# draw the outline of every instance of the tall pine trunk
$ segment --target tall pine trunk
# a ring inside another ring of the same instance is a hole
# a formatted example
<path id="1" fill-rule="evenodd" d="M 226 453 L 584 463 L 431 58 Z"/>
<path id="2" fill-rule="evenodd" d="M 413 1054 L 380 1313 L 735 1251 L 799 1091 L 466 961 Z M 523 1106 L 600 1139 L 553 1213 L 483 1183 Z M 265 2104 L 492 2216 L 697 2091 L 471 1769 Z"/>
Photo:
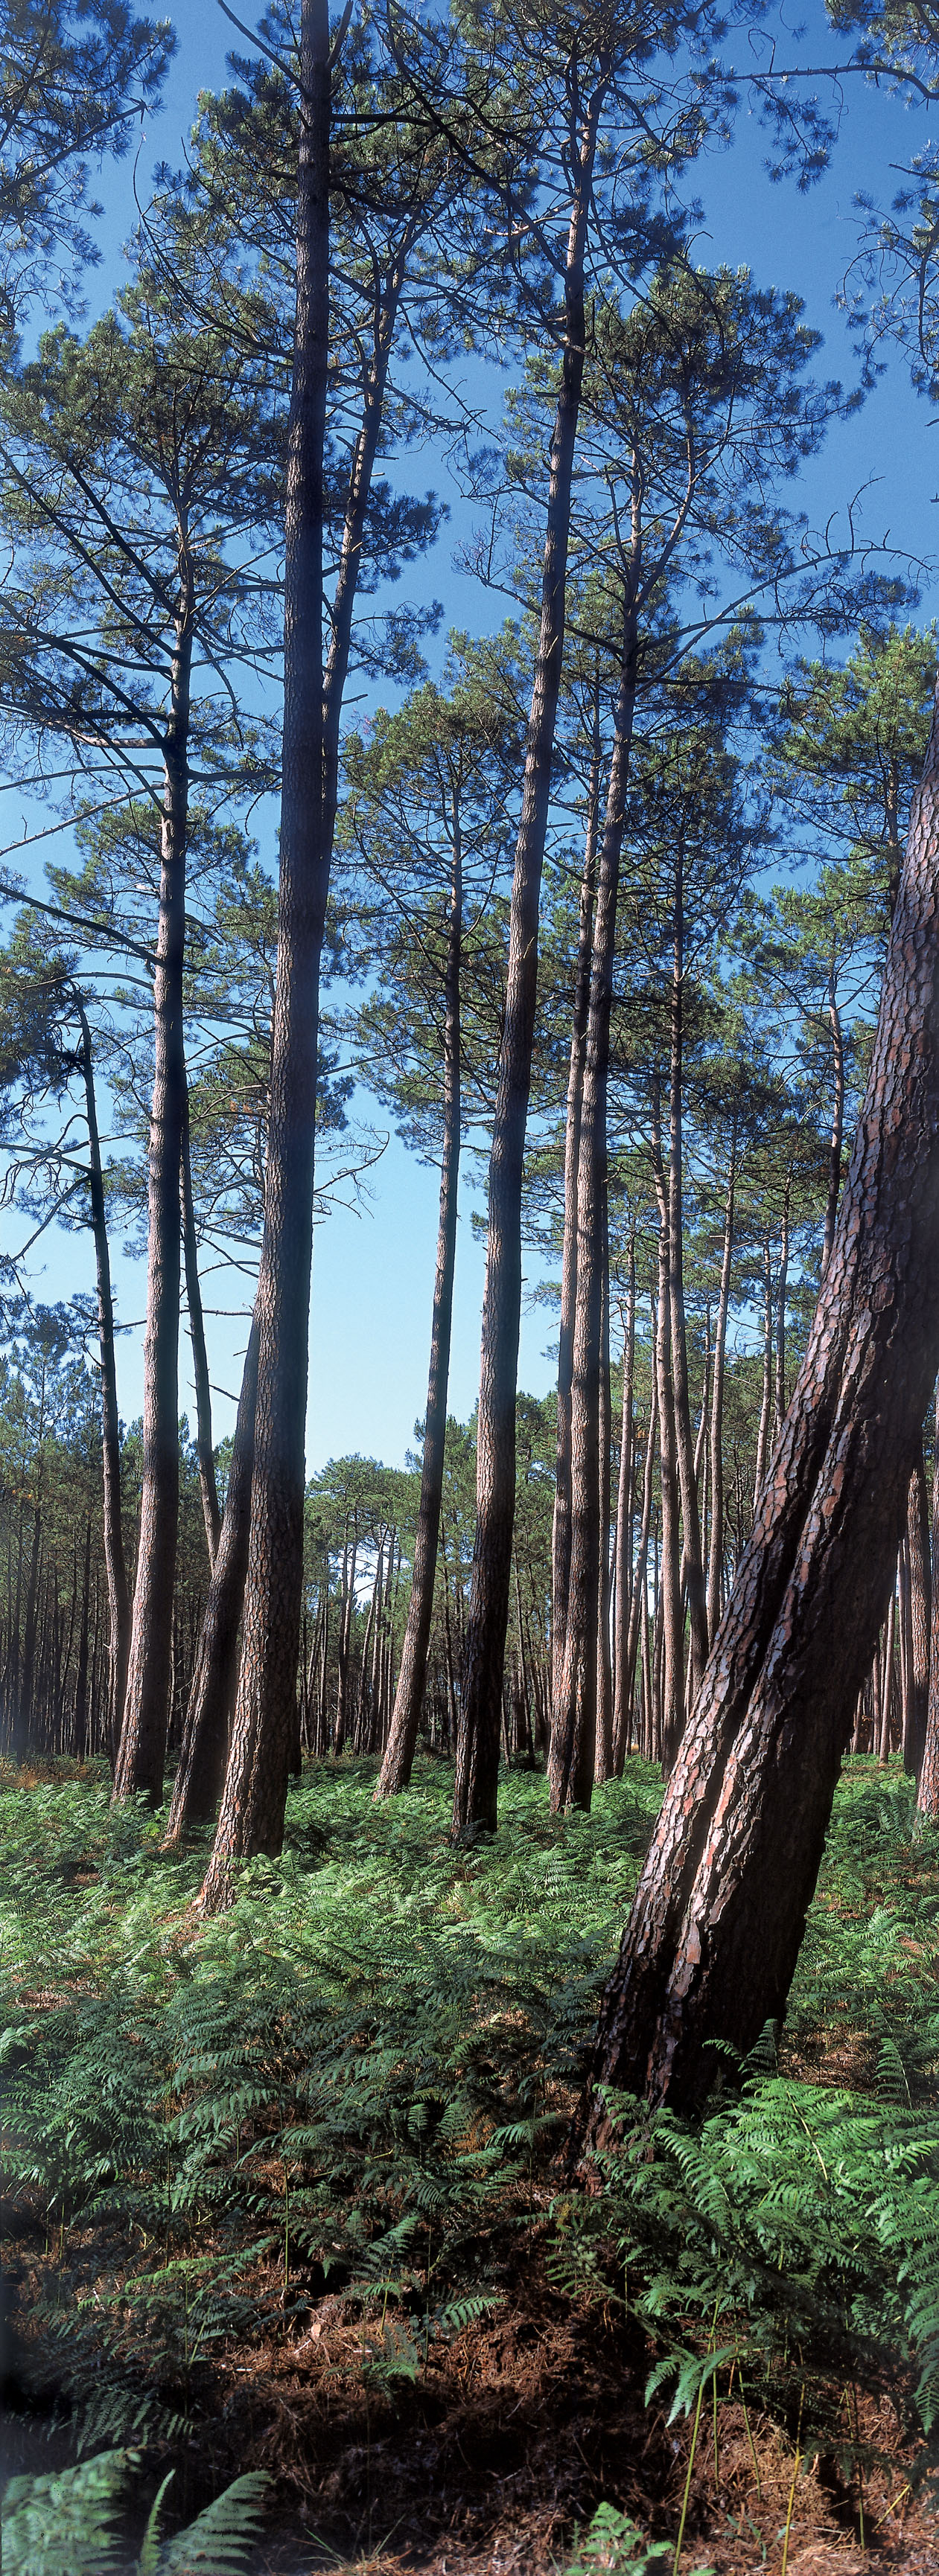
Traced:
<path id="1" fill-rule="evenodd" d="M 919 1784 L 925 1753 L 930 1677 L 930 1637 L 932 1617 L 932 1583 L 928 1499 L 921 1442 L 909 1484 L 907 1519 L 907 1547 L 909 1574 L 909 1631 L 908 1723 L 905 1735 L 904 1754 L 906 1770 Z"/>
<path id="2" fill-rule="evenodd" d="M 114 1313 L 105 1202 L 90 1030 L 81 997 L 76 997 L 81 1033 L 81 1053 L 89 1147 L 89 1190 L 96 1268 L 99 1358 L 101 1377 L 103 1504 L 103 1541 L 108 1602 L 110 1659 L 107 1734 L 111 1762 L 115 1762 L 123 1717 L 131 1623 L 131 1606 L 122 1527 L 120 1429 L 116 1380 Z"/>
<path id="3" fill-rule="evenodd" d="M 552 1811 L 574 1806 L 589 1810 L 595 1767 L 598 1707 L 598 1672 L 601 1606 L 605 1594 L 601 1558 L 609 1536 L 602 1531 L 601 1385 L 603 1342 L 609 1040 L 620 867 L 636 685 L 636 627 L 630 598 L 627 604 L 614 743 L 598 875 L 576 1185 L 577 1251 L 571 1413 L 571 1542 L 564 1649 L 559 1696 L 554 1712 L 549 1768 Z M 634 573 L 638 577 L 638 529 Z"/>
<path id="4" fill-rule="evenodd" d="M 198 1253 L 191 1171 L 188 1090 L 187 1081 L 183 1111 L 180 1170 L 180 1203 L 187 1302 L 189 1317 L 197 1416 L 197 1451 L 200 1487 L 210 1571 L 215 1564 L 221 1521 L 216 1482 L 212 1438 L 211 1394 L 198 1263 Z"/>
<path id="5" fill-rule="evenodd" d="M 137 1560 L 123 1723 L 115 1767 L 114 1796 L 119 1799 L 144 1791 L 155 1806 L 161 1802 L 172 1676 L 172 1632 L 179 1501 L 178 1352 L 180 1304 L 180 1243 L 179 1190 L 185 1096 L 183 1008 L 190 692 L 194 605 L 190 573 L 181 594 L 171 671 L 170 711 L 165 740 L 159 912 L 154 981 L 155 1060 L 149 1149 L 147 1302 L 144 1350 L 143 1469 Z"/>
<path id="6" fill-rule="evenodd" d="M 564 284 L 565 327 L 560 390 L 552 440 L 540 625 L 512 885 L 506 1003 L 489 1171 L 488 1226 L 477 1444 L 477 1513 L 464 1679 L 455 1771 L 453 1830 L 456 1837 L 496 1827 L 498 1770 L 515 1499 L 515 1413 L 521 1298 L 521 1202 L 537 984 L 539 898 L 550 798 L 552 760 L 563 647 L 572 475 L 585 355 L 584 273 L 597 127 L 608 74 L 602 69 L 583 130 L 573 143 L 574 177 Z"/>
<path id="7" fill-rule="evenodd" d="M 436 1571 L 443 1481 L 456 1242 L 461 1123 L 460 1038 L 460 988 L 463 896 L 460 831 L 455 817 L 445 989 L 443 1145 L 429 1375 L 420 1490 L 411 1592 L 391 1728 L 375 1794 L 377 1798 L 403 1790 L 410 1780 L 424 1694 Z"/>
<path id="8" fill-rule="evenodd" d="M 726 1192 L 721 1274 L 715 1339 L 710 1431 L 711 1514 L 707 1588 L 707 1619 L 709 1636 L 713 1639 L 720 1619 L 723 1558 L 724 1493 L 723 1486 L 723 1403 L 727 1330 L 733 1257 L 737 1134 L 733 1123 Z"/>
<path id="9" fill-rule="evenodd" d="M 870 1074 L 828 1263 L 804 1359 L 639 1884 L 617 1965 L 603 2000 L 593 2058 L 593 2086 L 611 2083 L 680 2106 L 702 2098 L 714 2076 L 716 2041 L 749 2050 L 767 2019 L 784 2013 L 854 1710 L 889 1598 L 939 1342 L 935 1289 L 939 1250 L 939 716 L 934 716 L 922 786 L 914 797 L 907 854 L 892 929 Z M 594 2100 L 592 2129 L 602 2128 L 602 2108 Z"/>
<path id="10" fill-rule="evenodd" d="M 259 1350 L 255 1469 L 239 1680 L 228 1765 L 214 1848 L 200 1900 L 204 1912 L 216 1911 L 229 1900 L 234 1857 L 281 1848 L 289 1768 L 294 1743 L 303 1574 L 304 1435 L 307 1386 L 320 966 L 338 793 L 339 732 L 362 550 L 396 317 L 418 222 L 409 218 L 378 288 L 359 430 L 353 449 L 325 669 L 323 658 L 324 451 L 329 352 L 329 163 L 331 78 L 328 0 L 301 0 L 299 62 L 302 114 L 298 160 L 295 330 L 289 426 L 285 536 L 284 698 L 277 976 L 274 1015 L 264 1233 L 258 1288 Z M 349 0 L 335 43 L 341 44 L 352 8 Z"/>
<path id="11" fill-rule="evenodd" d="M 932 1498 L 932 1608 L 927 1716 L 923 1760 L 918 1784 L 917 1801 L 918 1812 L 934 1820 L 939 1819 L 939 1382 L 937 1385 L 934 1424 L 934 1452 Z"/>
<path id="12" fill-rule="evenodd" d="M 675 1448 L 683 1528 L 683 1564 L 689 1616 L 689 1658 L 688 1695 L 693 1705 L 707 1656 L 708 1638 L 700 1518 L 690 1407 L 684 1281 L 684 1122 L 683 1118 L 685 934 L 684 855 L 682 834 L 679 830 L 675 850 L 673 966 L 670 1000 L 670 1062 L 668 1212 L 670 1338 Z M 677 1740 L 673 1726 L 669 1734 L 668 1753 L 673 1756 Z"/>
<path id="13" fill-rule="evenodd" d="M 594 728 L 584 858 L 580 892 L 579 918 L 566 1108 L 563 1186 L 563 1229 L 557 1389 L 556 1473 L 552 1539 L 552 1641 L 553 1663 L 552 1706 L 559 1704 L 565 1645 L 571 1540 L 571 1404 L 577 1271 L 577 1178 L 590 989 L 599 815 L 601 750 L 598 695 L 595 691 Z"/>

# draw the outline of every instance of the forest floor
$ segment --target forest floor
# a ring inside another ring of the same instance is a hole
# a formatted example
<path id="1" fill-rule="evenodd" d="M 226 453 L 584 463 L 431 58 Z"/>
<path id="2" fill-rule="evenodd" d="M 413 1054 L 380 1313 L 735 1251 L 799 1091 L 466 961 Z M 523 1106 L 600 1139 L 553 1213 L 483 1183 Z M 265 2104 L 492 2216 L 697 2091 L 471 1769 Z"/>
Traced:
<path id="1" fill-rule="evenodd" d="M 745 2067 L 723 2066 L 704 2122 L 689 2125 L 623 2100 L 618 2141 L 587 2189 L 568 2180 L 563 2150 L 586 2043 L 662 1788 L 641 1763 L 597 1794 L 590 1819 L 551 1820 L 543 1778 L 520 1773 L 503 1782 L 499 1838 L 459 1854 L 448 1843 L 450 1774 L 425 1761 L 407 1798 L 373 1806 L 374 1765 L 309 1765 L 291 1793 L 284 1857 L 246 1866 L 231 1913 L 205 1926 L 189 1911 L 205 1866 L 206 1838 L 171 1856 L 143 1804 L 112 1813 L 99 1767 L 3 1772 L 4 2260 L 11 2315 L 3 2416 L 3 2474 L 40 2477 L 119 2446 L 128 2452 L 128 2568 L 154 2488 L 172 2464 L 170 2531 L 240 2473 L 263 2469 L 271 2481 L 255 2576 L 357 2569 L 378 2576 L 487 2576 L 501 2570 L 787 2576 L 937 2575 L 939 2553 L 939 1834 L 914 1835 L 911 1792 L 898 1770 L 859 1760 L 846 1767 L 783 2034 L 767 2032 Z"/>

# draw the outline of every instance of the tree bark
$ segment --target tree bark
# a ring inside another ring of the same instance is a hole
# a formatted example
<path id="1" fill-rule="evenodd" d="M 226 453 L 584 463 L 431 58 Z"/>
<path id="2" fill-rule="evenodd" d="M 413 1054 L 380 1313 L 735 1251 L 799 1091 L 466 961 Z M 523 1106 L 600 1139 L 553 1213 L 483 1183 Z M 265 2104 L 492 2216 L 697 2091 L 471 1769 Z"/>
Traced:
<path id="1" fill-rule="evenodd" d="M 829 1152 L 829 1173 L 822 1261 L 822 1275 L 827 1267 L 834 1238 L 840 1189 L 843 1148 L 845 1085 L 844 1045 L 833 964 L 829 978 L 829 1020 L 832 1044 L 833 1090 L 832 1125 Z"/>
<path id="2" fill-rule="evenodd" d="M 932 1586 L 928 1500 L 921 1441 L 909 1484 L 907 1519 L 907 1542 L 909 1577 L 909 1650 L 908 1717 L 904 1746 L 905 1769 L 919 1784 L 924 1760 L 930 1681 L 930 1637 L 932 1617 Z"/>
<path id="3" fill-rule="evenodd" d="M 669 1201 L 661 1157 L 657 1099 L 653 1125 L 653 1160 L 660 1211 L 658 1260 L 659 1268 L 659 1302 L 656 1352 L 662 1525 L 661 1554 L 662 1688 L 658 1703 L 663 1763 L 668 1770 L 684 1727 L 684 1660 L 680 1562 L 680 1533 L 672 1355 L 671 1258 L 669 1240 Z"/>
<path id="4" fill-rule="evenodd" d="M 932 1499 L 932 1611 L 927 1719 L 923 1759 L 918 1785 L 917 1812 L 933 1820 L 939 1819 L 939 1382 L 937 1384 L 934 1424 L 934 1453 Z"/>
<path id="5" fill-rule="evenodd" d="M 445 996 L 443 1108 L 443 1144 L 429 1374 L 421 1478 L 411 1591 L 391 1728 L 375 1794 L 377 1798 L 402 1791 L 410 1781 L 424 1695 L 436 1571 L 443 1483 L 456 1244 L 461 1127 L 460 994 L 463 901 L 461 839 L 458 814 L 454 812 Z"/>
<path id="6" fill-rule="evenodd" d="M 600 1784 L 612 1775 L 613 1691 L 610 1623 L 611 1593 L 610 1527 L 611 1521 L 611 1397 L 610 1374 L 608 1189 L 605 1151 L 600 1230 L 601 1304 L 601 1331 L 598 1412 L 600 1553 L 599 1560 L 597 1657 L 597 1716 L 594 1779 Z"/>
<path id="7" fill-rule="evenodd" d="M 496 1828 L 498 1767 L 515 1496 L 515 1407 L 521 1299 L 521 1201 L 537 983 L 539 897 L 550 797 L 551 771 L 563 644 L 572 476 L 585 353 L 584 271 L 598 120 L 609 73 L 603 64 L 580 136 L 571 139 L 574 174 L 564 286 L 565 328 L 559 397 L 552 440 L 540 625 L 512 885 L 506 1003 L 489 1171 L 488 1229 L 477 1444 L 477 1514 L 464 1680 L 455 1772 L 453 1831 L 456 1838 Z"/>
<path id="8" fill-rule="evenodd" d="M 590 991 L 597 847 L 599 834 L 600 754 L 599 692 L 595 692 L 594 727 L 584 860 L 580 892 L 579 921 L 566 1110 L 563 1186 L 564 1208 L 557 1390 L 557 1431 L 556 1476 L 552 1540 L 552 1640 L 553 1662 L 552 1707 L 559 1703 L 565 1644 L 571 1539 L 571 1407 L 577 1268 L 577 1180 L 584 1070 Z"/>
<path id="9" fill-rule="evenodd" d="M 120 1428 L 116 1380 L 114 1313 L 105 1202 L 90 1030 L 81 996 L 75 995 L 81 1033 L 82 1067 L 89 1146 L 89 1190 L 96 1268 L 99 1355 L 101 1374 L 103 1501 L 103 1540 L 108 1601 L 110 1653 L 108 1731 L 111 1762 L 116 1760 L 123 1715 L 131 1623 L 131 1606 L 122 1527 Z"/>
<path id="10" fill-rule="evenodd" d="M 674 1435 L 683 1528 L 683 1563 L 689 1615 L 689 1657 L 688 1698 L 693 1705 L 707 1656 L 708 1638 L 700 1521 L 689 1398 L 683 1259 L 684 1214 L 683 1157 L 684 941 L 684 852 L 680 831 L 675 849 L 675 901 L 673 967 L 670 1003 L 670 1093 L 668 1187 L 668 1219 L 671 1379 L 674 1413 Z M 676 1747 L 674 1734 L 668 1747 L 672 1756 Z"/>
<path id="11" fill-rule="evenodd" d="M 635 1298 L 636 1290 L 635 1227 L 630 1234 L 628 1285 L 623 1357 L 622 1422 L 617 1497 L 615 1549 L 615 1595 L 613 1657 L 613 1739 L 612 1754 L 614 1773 L 621 1769 L 627 1741 L 631 1706 L 631 1675 L 627 1700 L 628 1655 L 633 1579 L 633 1492 L 635 1465 L 635 1440 L 633 1390 L 635 1354 Z"/>
<path id="12" fill-rule="evenodd" d="M 913 801 L 908 849 L 892 930 L 871 1069 L 829 1260 L 803 1362 L 697 1703 L 662 1809 L 600 2017 L 593 2058 L 593 2134 L 604 2124 L 596 2087 L 611 2083 L 681 2106 L 701 2100 L 715 2072 L 714 2042 L 747 2051 L 769 2017 L 782 2015 L 817 1874 L 851 1715 L 889 1598 L 926 1403 L 935 1378 L 939 1332 L 935 1295 L 939 1237 L 939 717 L 934 719 L 922 785 Z"/>
<path id="13" fill-rule="evenodd" d="M 632 578 L 625 605 L 622 656 L 614 742 L 599 864 L 582 1094 L 576 1192 L 577 1249 L 571 1412 L 571 1546 L 560 1697 L 554 1709 L 549 1769 L 553 1813 L 573 1805 L 589 1811 L 595 1770 L 598 1709 L 598 1655 L 603 1594 L 601 1506 L 601 1381 L 603 1357 L 605 1218 L 607 1178 L 607 1100 L 610 1032 L 619 881 L 636 687 L 637 630 L 632 602 L 639 569 L 638 525 L 634 528 Z"/>
<path id="14" fill-rule="evenodd" d="M 773 1391 L 773 1296 L 770 1239 L 766 1233 L 763 1244 L 764 1278 L 764 1330 L 762 1398 L 758 1430 L 756 1461 L 753 1497 L 753 1512 L 755 1517 L 758 1507 L 764 1479 L 769 1446 L 769 1431 Z"/>
<path id="15" fill-rule="evenodd" d="M 259 1336 L 256 1316 L 252 1321 L 244 1365 L 220 1536 L 198 1639 L 165 1840 L 167 1847 L 176 1844 L 193 1825 L 207 1821 L 216 1810 L 225 1770 L 230 1719 L 236 1685 L 238 1637 L 248 1557 Z"/>
<path id="16" fill-rule="evenodd" d="M 238 1854 L 280 1851 L 294 1725 L 302 1588 L 304 1466 L 319 1009 L 319 972 L 332 849 L 325 810 L 323 590 L 324 456 L 329 334 L 329 231 L 330 43 L 327 0 L 302 0 L 299 47 L 301 112 L 297 178 L 296 306 L 288 446 L 285 539 L 284 696 L 277 970 L 273 1025 L 264 1229 L 257 1296 L 259 1354 L 254 1473 L 240 1671 L 229 1761 L 214 1848 L 200 1902 L 207 1913 L 229 1901 L 231 1860 Z"/>
<path id="17" fill-rule="evenodd" d="M 323 664 L 324 453 L 329 352 L 329 159 L 332 62 L 327 0 L 301 0 L 299 47 L 302 116 L 298 162 L 295 332 L 289 426 L 285 542 L 284 700 L 278 943 L 264 1229 L 257 1305 L 260 1333 L 255 1469 L 241 1664 L 230 1754 L 214 1849 L 200 1900 L 203 1912 L 215 1912 L 229 1900 L 231 1861 L 239 1855 L 281 1849 L 290 1755 L 293 1743 L 303 1575 L 304 1429 L 307 1386 L 320 965 L 337 803 L 339 733 L 364 535 L 396 317 L 418 222 L 408 218 L 378 293 L 359 433 L 353 448 L 328 653 Z"/>
<path id="18" fill-rule="evenodd" d="M 200 1487 L 210 1571 L 214 1567 L 221 1525 L 213 1454 L 211 1396 L 198 1265 L 198 1253 L 191 1170 L 188 1095 L 188 1082 L 183 1105 L 180 1171 L 180 1205 L 186 1287 L 197 1411 L 197 1451 Z"/>
<path id="19" fill-rule="evenodd" d="M 149 1152 L 147 1305 L 144 1350 L 143 1471 L 137 1559 L 124 1713 L 113 1783 L 116 1801 L 144 1791 L 154 1806 L 161 1802 L 171 1687 L 172 1628 L 179 1499 L 178 1352 L 180 1301 L 179 1183 L 185 1098 L 183 1007 L 190 692 L 194 604 L 191 573 L 182 540 L 184 572 L 172 657 L 169 716 L 165 740 L 159 912 L 154 981 L 155 1060 Z"/>
<path id="20" fill-rule="evenodd" d="M 725 1204 L 722 1262 L 715 1339 L 710 1434 L 711 1514 L 707 1588 L 707 1620 L 709 1637 L 713 1639 L 720 1619 L 723 1560 L 724 1489 L 723 1482 L 723 1402 L 727 1330 L 733 1255 L 737 1142 L 735 1121 L 732 1131 Z"/>

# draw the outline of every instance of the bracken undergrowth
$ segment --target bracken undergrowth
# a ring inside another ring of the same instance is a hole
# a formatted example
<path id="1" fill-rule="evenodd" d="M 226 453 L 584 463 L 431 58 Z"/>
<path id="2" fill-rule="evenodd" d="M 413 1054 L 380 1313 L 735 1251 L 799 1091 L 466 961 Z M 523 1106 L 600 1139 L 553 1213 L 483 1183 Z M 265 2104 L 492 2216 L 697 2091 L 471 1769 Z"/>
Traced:
<path id="1" fill-rule="evenodd" d="M 562 2152 L 595 2010 L 661 1793 L 657 1774 L 637 1763 L 596 1796 L 591 1818 L 551 1819 L 544 1780 L 526 1773 L 504 1780 L 499 1837 L 458 1853 L 448 1842 L 450 1781 L 442 1765 L 424 1764 L 408 1797 L 373 1806 L 373 1765 L 311 1765 L 291 1793 L 283 1858 L 244 1865 L 230 1913 L 206 1925 L 191 1915 L 208 1845 L 162 1855 L 161 1824 L 143 1805 L 112 1811 L 106 1777 L 90 1773 L 3 1785 L 5 2021 L 2 2056 L 8 2222 L 34 2301 L 27 2366 L 58 2386 L 80 2457 L 130 2443 L 159 2456 L 207 2426 L 224 2357 L 306 2333 L 321 2301 L 339 2297 L 356 2330 L 347 2370 L 385 2398 L 426 2378 L 440 2349 L 498 2308 L 521 2241 L 535 2237 L 560 2294 L 629 2319 L 643 2340 L 649 2401 L 715 2444 L 722 2404 L 774 2412 L 804 2450 L 824 2448 L 862 2492 L 873 2463 L 858 2398 L 887 2396 L 918 2443 L 916 2475 L 932 2478 L 939 2389 L 939 1835 L 915 1832 L 910 1790 L 897 1771 L 857 1761 L 844 1774 L 784 2032 L 767 2032 L 744 2068 L 718 2056 L 708 2115 L 694 2126 L 624 2099 L 590 2191 L 565 2183 Z"/>

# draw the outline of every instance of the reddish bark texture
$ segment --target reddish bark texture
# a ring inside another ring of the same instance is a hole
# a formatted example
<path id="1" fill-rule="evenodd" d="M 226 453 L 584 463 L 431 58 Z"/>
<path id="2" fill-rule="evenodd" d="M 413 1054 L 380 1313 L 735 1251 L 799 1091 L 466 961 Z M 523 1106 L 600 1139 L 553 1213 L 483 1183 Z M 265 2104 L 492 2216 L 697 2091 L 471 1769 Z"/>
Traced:
<path id="1" fill-rule="evenodd" d="M 715 2071 L 714 2042 L 748 2050 L 768 2018 L 783 2014 L 822 1851 L 843 1750 L 888 1601 L 939 1343 L 935 1287 L 939 1248 L 939 723 L 935 716 L 922 784 L 914 800 L 907 856 L 893 923 L 871 1070 L 832 1247 L 804 1360 L 758 1503 L 756 1518 L 673 1772 L 599 2019 L 592 2066 L 593 2087 L 615 2084 L 681 2106 L 703 2097 Z M 589 2126 L 602 2131 L 602 2104 L 594 2101 Z"/>

